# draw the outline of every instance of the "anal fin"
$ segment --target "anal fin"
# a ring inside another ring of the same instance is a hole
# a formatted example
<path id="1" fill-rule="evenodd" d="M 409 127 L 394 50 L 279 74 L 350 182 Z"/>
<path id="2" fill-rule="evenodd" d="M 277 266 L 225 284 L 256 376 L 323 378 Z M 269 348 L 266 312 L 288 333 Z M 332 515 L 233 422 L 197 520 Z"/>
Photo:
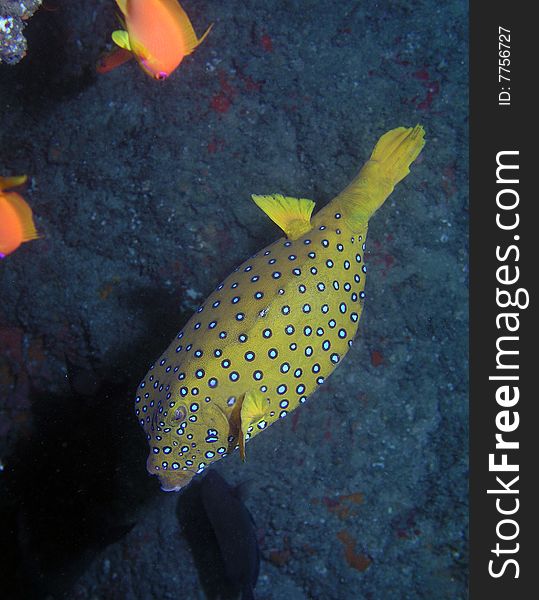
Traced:
<path id="1" fill-rule="evenodd" d="M 307 199 L 300 199 L 292 197 L 287 197 L 280 194 L 264 195 L 256 195 L 252 194 L 252 199 L 284 232 L 290 240 L 294 240 L 311 230 L 311 215 L 315 205 L 314 201 Z"/>

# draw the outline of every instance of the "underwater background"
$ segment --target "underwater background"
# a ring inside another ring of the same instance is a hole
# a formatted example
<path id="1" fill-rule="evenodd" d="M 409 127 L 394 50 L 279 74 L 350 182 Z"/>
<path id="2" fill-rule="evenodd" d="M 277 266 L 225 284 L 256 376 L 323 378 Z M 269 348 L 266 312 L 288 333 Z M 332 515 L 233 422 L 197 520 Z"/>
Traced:
<path id="1" fill-rule="evenodd" d="M 113 0 L 78 2 L 51 0 L 35 13 L 26 28 L 28 55 L 17 65 L 0 65 L 0 176 L 27 174 L 30 179 L 21 193 L 33 209 L 41 239 L 27 243 L 0 262 L 0 484 L 1 537 L 0 592 L 1 598 L 152 599 L 235 597 L 224 588 L 218 565 L 207 558 L 212 535 L 199 523 L 200 503 L 192 492 L 164 493 L 146 471 L 147 443 L 133 411 L 137 383 L 206 296 L 235 266 L 282 234 L 250 199 L 250 193 L 281 193 L 315 200 L 319 209 L 351 181 L 381 135 L 393 127 L 424 125 L 427 144 L 406 178 L 370 222 L 367 250 L 366 302 L 356 343 L 330 379 L 300 408 L 253 440 L 243 465 L 237 452 L 212 466 L 231 484 L 249 483 L 246 504 L 254 519 L 261 559 L 257 599 L 458 599 L 467 597 L 468 307 L 468 59 L 467 2 L 436 1 L 186 0 L 181 2 L 199 35 L 214 22 L 209 38 L 164 82 L 153 81 L 132 61 L 104 75 L 94 69 L 118 24 Z"/>

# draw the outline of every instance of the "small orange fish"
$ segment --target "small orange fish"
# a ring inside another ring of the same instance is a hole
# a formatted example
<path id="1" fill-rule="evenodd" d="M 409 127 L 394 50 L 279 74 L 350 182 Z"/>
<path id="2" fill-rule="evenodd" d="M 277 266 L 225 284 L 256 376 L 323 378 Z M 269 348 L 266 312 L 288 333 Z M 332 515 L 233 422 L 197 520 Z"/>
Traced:
<path id="1" fill-rule="evenodd" d="M 5 178 L 0 176 L 0 259 L 4 258 L 15 250 L 24 242 L 36 239 L 40 237 L 35 228 L 32 215 L 32 210 L 23 198 L 17 192 L 5 192 L 5 190 L 22 185 L 28 177 L 24 176 L 11 177 Z"/>
<path id="2" fill-rule="evenodd" d="M 113 40 L 117 46 L 132 53 L 145 73 L 154 79 L 161 80 L 167 79 L 178 66 L 185 56 L 189 55 L 205 39 L 212 28 L 211 24 L 202 37 L 198 38 L 186 13 L 176 0 L 115 0 L 123 16 L 123 21 L 126 30 L 114 31 L 112 35 Z M 104 67 L 100 72 L 105 72 L 111 68 Z"/>

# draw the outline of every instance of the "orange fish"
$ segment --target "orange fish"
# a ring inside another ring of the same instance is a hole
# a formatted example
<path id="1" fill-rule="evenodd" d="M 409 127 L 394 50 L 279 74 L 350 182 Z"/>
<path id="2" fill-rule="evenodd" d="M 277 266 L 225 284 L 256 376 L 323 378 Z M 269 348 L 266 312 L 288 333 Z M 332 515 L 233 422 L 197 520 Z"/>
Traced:
<path id="1" fill-rule="evenodd" d="M 18 248 L 20 244 L 40 237 L 35 228 L 32 215 L 32 210 L 23 198 L 17 192 L 5 192 L 4 190 L 19 186 L 26 181 L 27 177 L 25 176 L 10 177 L 6 178 L 0 176 L 0 260 Z"/>
<path id="2" fill-rule="evenodd" d="M 123 23 L 126 30 L 113 31 L 112 39 L 120 49 L 129 51 L 133 54 L 144 72 L 153 78 L 159 80 L 165 80 L 176 69 L 185 56 L 189 55 L 205 38 L 211 30 L 211 24 L 202 37 L 198 38 L 186 13 L 176 0 L 115 0 L 123 16 Z M 101 65 L 101 73 L 110 70 L 107 65 Z"/>

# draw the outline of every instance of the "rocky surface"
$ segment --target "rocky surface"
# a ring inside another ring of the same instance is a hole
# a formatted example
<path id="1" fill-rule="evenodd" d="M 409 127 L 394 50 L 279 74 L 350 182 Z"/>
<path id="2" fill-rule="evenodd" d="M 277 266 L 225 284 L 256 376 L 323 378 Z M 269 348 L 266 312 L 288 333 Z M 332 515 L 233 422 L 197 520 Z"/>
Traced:
<path id="1" fill-rule="evenodd" d="M 165 494 L 145 471 L 146 442 L 134 416 L 133 399 L 138 381 L 199 304 L 234 267 L 280 234 L 250 199 L 250 194 L 275 192 L 315 199 L 320 207 L 349 182 L 381 134 L 397 125 L 424 125 L 428 143 L 411 172 L 371 222 L 367 244 L 367 299 L 356 343 L 341 366 L 306 405 L 253 440 L 244 465 L 235 454 L 213 466 L 232 483 L 251 481 L 248 506 L 256 521 L 263 561 L 256 596 L 261 599 L 459 599 L 467 596 L 467 221 L 467 4 L 461 1 L 342 1 L 331 6 L 315 0 L 182 1 L 198 33 L 215 22 L 209 37 L 166 82 L 151 81 L 133 61 L 103 76 L 95 73 L 96 60 L 111 47 L 110 32 L 118 26 L 112 0 L 80 3 L 57 1 L 56 10 L 39 11 L 28 29 L 31 52 L 16 68 L 1 64 L 0 175 L 27 174 L 30 182 L 20 190 L 32 207 L 42 239 L 25 244 L 0 263 L 0 509 L 9 534 L 3 536 L 3 598 L 215 598 L 208 586 L 210 576 L 184 532 L 197 513 L 187 494 Z M 202 535 L 198 546 L 212 544 Z"/>
<path id="2" fill-rule="evenodd" d="M 27 49 L 27 43 L 23 33 L 25 25 L 25 21 L 30 18 L 42 3 L 42 0 L 0 0 L 0 63 L 4 63 L 13 65 L 17 63 L 26 55 Z"/>

